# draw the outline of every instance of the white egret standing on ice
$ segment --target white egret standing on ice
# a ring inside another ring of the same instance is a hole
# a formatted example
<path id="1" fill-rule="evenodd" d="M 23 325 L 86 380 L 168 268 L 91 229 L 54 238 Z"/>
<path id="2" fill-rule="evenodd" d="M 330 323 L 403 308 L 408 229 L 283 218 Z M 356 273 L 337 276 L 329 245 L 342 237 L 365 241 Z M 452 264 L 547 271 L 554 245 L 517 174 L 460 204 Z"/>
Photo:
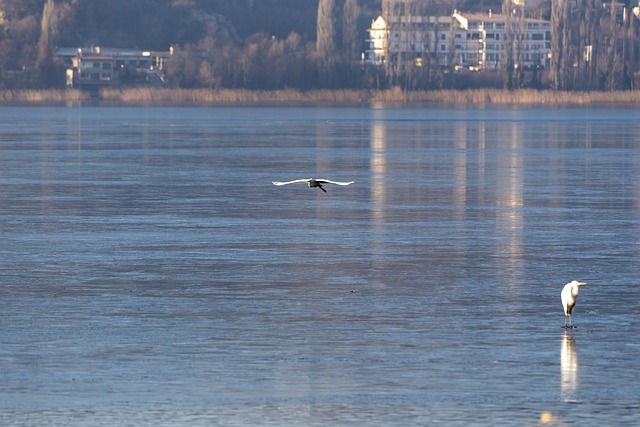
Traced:
<path id="1" fill-rule="evenodd" d="M 310 178 L 308 179 L 299 179 L 291 181 L 283 182 L 277 181 L 271 182 L 275 185 L 278 186 L 290 184 L 295 183 L 307 183 L 309 188 L 319 188 L 326 193 L 326 190 L 322 186 L 322 184 L 330 183 L 339 185 L 344 186 L 352 184 L 355 181 L 345 182 L 341 182 L 333 181 L 326 179 L 318 179 Z"/>
<path id="2" fill-rule="evenodd" d="M 564 328 L 573 328 L 572 323 L 572 312 L 575 306 L 579 292 L 579 286 L 587 284 L 584 282 L 579 282 L 575 280 L 565 285 L 561 293 L 561 298 L 564 309 L 565 316 L 565 321 Z M 566 325 L 566 317 L 569 317 L 570 323 L 569 327 Z"/>

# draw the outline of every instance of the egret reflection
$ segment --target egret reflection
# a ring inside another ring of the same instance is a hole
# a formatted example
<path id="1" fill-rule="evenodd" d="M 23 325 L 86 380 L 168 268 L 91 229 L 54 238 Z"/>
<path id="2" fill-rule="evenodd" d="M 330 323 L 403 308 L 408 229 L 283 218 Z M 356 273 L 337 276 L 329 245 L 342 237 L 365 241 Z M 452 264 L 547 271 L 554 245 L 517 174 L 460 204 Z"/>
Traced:
<path id="1" fill-rule="evenodd" d="M 537 423 L 533 424 L 533 426 L 567 426 L 560 418 L 556 416 L 552 413 L 548 411 L 543 411 L 540 415 L 539 419 Z"/>
<path id="2" fill-rule="evenodd" d="M 561 396 L 563 401 L 576 401 L 575 393 L 577 388 L 578 378 L 578 359 L 575 347 L 575 342 L 571 332 L 569 331 L 564 333 L 561 343 L 560 356 L 561 380 Z"/>

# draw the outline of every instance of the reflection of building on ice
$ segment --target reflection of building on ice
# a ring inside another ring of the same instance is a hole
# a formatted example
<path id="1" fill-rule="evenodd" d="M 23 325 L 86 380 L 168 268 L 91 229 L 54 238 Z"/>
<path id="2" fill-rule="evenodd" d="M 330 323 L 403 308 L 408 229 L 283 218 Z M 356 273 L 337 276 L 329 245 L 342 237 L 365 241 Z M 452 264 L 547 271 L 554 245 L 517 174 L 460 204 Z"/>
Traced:
<path id="1" fill-rule="evenodd" d="M 564 334 L 561 344 L 560 356 L 561 378 L 561 396 L 563 401 L 572 401 L 576 399 L 575 392 L 577 387 L 578 363 L 577 354 L 575 348 L 575 342 L 570 332 Z"/>

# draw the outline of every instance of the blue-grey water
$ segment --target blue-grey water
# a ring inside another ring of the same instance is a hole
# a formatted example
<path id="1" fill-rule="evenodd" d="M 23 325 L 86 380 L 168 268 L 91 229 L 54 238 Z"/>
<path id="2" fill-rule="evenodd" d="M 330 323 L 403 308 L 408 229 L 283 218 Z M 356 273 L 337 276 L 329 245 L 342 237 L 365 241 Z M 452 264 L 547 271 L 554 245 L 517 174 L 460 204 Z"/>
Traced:
<path id="1" fill-rule="evenodd" d="M 338 108 L 2 107 L 0 113 L 0 426 L 212 426 L 441 425 L 445 426 L 640 425 L 640 111 L 632 109 L 453 108 Z M 575 329 L 566 333 L 559 291 L 573 279 L 584 281 L 573 317 Z M 349 186 L 325 185 L 327 193 L 299 184 L 277 187 L 270 182 L 309 177 L 356 182 Z"/>

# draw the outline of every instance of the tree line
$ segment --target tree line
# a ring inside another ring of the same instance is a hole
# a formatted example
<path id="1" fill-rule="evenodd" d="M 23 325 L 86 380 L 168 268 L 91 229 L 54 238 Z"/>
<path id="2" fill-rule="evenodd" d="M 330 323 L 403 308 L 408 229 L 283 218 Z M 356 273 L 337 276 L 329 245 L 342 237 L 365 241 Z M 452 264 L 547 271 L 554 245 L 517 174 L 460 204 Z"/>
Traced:
<path id="1" fill-rule="evenodd" d="M 638 75 L 639 27 L 638 16 L 634 14 L 633 7 L 637 2 L 612 1 L 604 7 L 602 1 L 592 0 L 554 0 L 551 20 L 554 31 L 552 42 L 552 55 L 554 59 L 551 69 L 551 81 L 553 88 L 561 90 L 601 90 L 638 89 Z"/>
<path id="2" fill-rule="evenodd" d="M 397 38 L 411 40 L 411 45 L 421 40 L 423 45 L 416 55 L 406 55 L 401 48 L 388 48 L 384 65 L 376 77 L 376 85 L 381 86 L 398 86 L 408 90 L 417 89 L 500 87 L 507 89 L 532 88 L 549 88 L 557 90 L 623 90 L 636 89 L 640 83 L 640 20 L 637 1 L 613 0 L 607 3 L 600 0 L 542 0 L 533 8 L 527 9 L 524 2 L 515 2 L 511 0 L 500 0 L 500 2 L 488 2 L 494 11 L 501 11 L 505 21 L 505 49 L 501 53 L 501 68 L 494 72 L 484 72 L 460 76 L 453 73 L 455 50 L 453 46 L 455 28 L 451 26 L 448 67 L 443 69 L 435 53 L 428 50 L 429 41 L 415 37 L 410 33 L 416 28 L 400 27 L 401 35 Z M 544 19 L 551 22 L 551 63 L 547 70 L 537 65 L 525 70 L 522 66 L 526 50 L 524 17 Z M 431 2 L 407 0 L 383 0 L 382 5 L 383 14 L 403 18 L 407 23 L 411 16 L 424 16 L 422 34 L 429 34 L 429 30 L 434 31 L 434 38 L 439 39 L 438 27 L 435 20 L 441 11 Z"/>
<path id="3" fill-rule="evenodd" d="M 64 86 L 64 68 L 53 55 L 56 48 L 94 45 L 167 51 L 170 45 L 174 51 L 163 72 L 168 86 L 179 88 L 313 89 L 322 88 L 384 88 L 427 89 L 479 87 L 533 88 L 548 87 L 560 90 L 613 90 L 638 88 L 639 23 L 631 0 L 614 0 L 604 8 L 602 0 L 541 0 L 526 13 L 552 21 L 551 69 L 525 71 L 513 65 L 521 62 L 523 33 L 508 31 L 508 54 L 501 69 L 493 73 L 478 73 L 473 76 L 461 76 L 439 66 L 434 52 L 425 52 L 418 63 L 388 60 L 383 67 L 366 66 L 360 57 L 366 48 L 367 30 L 374 17 L 398 9 L 403 13 L 427 16 L 448 16 L 455 9 L 485 12 L 491 8 L 511 16 L 514 9 L 521 8 L 508 22 L 514 29 L 522 28 L 516 21 L 525 14 L 523 3 L 505 0 L 240 0 L 231 2 L 222 0 L 0 0 L 0 88 L 51 88 Z"/>

